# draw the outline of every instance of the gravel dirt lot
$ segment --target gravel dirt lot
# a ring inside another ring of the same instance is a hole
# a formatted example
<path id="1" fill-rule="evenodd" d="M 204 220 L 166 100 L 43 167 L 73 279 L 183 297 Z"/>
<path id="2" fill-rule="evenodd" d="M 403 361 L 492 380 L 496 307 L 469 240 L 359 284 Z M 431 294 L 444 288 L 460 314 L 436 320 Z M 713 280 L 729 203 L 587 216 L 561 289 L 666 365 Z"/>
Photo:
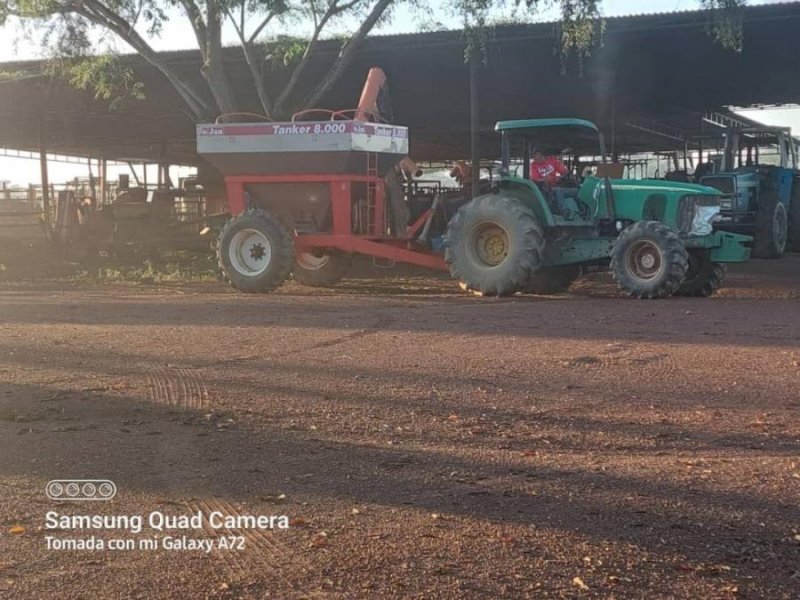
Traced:
<path id="1" fill-rule="evenodd" d="M 619 297 L 605 275 L 580 282 L 565 296 L 486 299 L 463 296 L 451 282 L 417 276 L 347 281 L 338 289 L 310 291 L 291 284 L 274 295 L 244 296 L 217 284 L 139 286 L 47 281 L 2 284 L 0 299 L 0 598 L 799 598 L 800 582 L 800 255 L 774 262 L 756 261 L 735 270 L 718 298 L 637 301 Z M 288 515 L 288 530 L 183 531 L 191 538 L 244 535 L 244 551 L 48 551 L 45 537 L 147 538 L 159 532 L 45 530 L 45 514 L 188 514 L 215 510 L 230 515 Z M 120 490 L 112 502 L 59 504 L 44 496 L 49 479 L 111 478 Z"/>

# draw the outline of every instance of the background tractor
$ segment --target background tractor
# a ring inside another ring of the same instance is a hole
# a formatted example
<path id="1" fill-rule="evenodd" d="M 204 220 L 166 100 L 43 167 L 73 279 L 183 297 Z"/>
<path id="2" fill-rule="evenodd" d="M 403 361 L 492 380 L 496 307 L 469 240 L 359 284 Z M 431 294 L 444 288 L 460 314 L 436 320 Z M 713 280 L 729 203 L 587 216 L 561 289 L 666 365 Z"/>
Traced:
<path id="1" fill-rule="evenodd" d="M 792 137 L 790 128 L 768 127 L 728 128 L 724 134 L 725 144 L 718 172 L 702 178 L 701 183 L 718 189 L 724 193 L 721 212 L 723 220 L 720 226 L 726 230 L 752 235 L 754 239 L 753 255 L 759 258 L 780 258 L 787 249 L 800 253 L 800 176 L 797 153 L 798 140 Z"/>

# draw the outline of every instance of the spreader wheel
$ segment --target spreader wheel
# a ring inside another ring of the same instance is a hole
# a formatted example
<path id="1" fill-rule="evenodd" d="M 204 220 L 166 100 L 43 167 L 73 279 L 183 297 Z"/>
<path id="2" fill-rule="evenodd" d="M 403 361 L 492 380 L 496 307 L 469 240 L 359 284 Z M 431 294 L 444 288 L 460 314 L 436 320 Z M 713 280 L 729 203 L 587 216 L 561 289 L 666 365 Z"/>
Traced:
<path id="1" fill-rule="evenodd" d="M 693 250 L 688 254 L 689 267 L 683 282 L 675 293 L 676 296 L 709 297 L 722 286 L 726 275 L 726 269 L 725 264 L 713 263 L 707 251 Z"/>
<path id="2" fill-rule="evenodd" d="M 616 241 L 612 252 L 611 265 L 612 274 L 620 288 L 637 298 L 644 299 L 664 298 L 673 294 L 679 287 L 683 281 L 688 268 L 688 258 L 686 249 L 677 232 L 662 223 L 655 221 L 641 221 L 631 225 L 622 231 Z"/>
<path id="3" fill-rule="evenodd" d="M 325 287 L 333 285 L 345 276 L 352 262 L 351 255 L 343 252 L 333 251 L 327 253 L 317 252 L 301 253 L 297 255 L 293 271 L 293 277 L 300 284 L 311 287 Z"/>
<path id="4" fill-rule="evenodd" d="M 285 226 L 268 212 L 260 209 L 251 209 L 229 220 L 221 232 L 217 250 L 219 265 L 230 284 L 238 290 L 248 293 L 263 293 L 273 291 L 287 279 L 291 271 L 295 256 L 293 238 Z"/>
<path id="5" fill-rule="evenodd" d="M 502 296 L 510 295 L 521 289 L 533 273 L 541 267 L 545 242 L 542 229 L 534 214 L 516 199 L 499 194 L 489 194 L 475 198 L 460 208 L 450 221 L 444 238 L 445 256 L 452 276 L 460 282 L 463 288 L 479 295 Z"/>

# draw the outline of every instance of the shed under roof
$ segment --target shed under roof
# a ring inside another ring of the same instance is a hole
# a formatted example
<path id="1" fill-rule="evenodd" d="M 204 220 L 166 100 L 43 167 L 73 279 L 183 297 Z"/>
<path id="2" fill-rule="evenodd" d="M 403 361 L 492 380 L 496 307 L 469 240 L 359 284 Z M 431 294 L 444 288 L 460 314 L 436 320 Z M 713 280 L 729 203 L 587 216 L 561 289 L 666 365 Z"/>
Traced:
<path id="1" fill-rule="evenodd" d="M 486 65 L 479 69 L 480 126 L 484 156 L 497 156 L 496 120 L 576 116 L 594 121 L 605 131 L 609 146 L 620 152 L 676 148 L 684 138 L 705 135 L 717 128 L 701 117 L 710 110 L 725 114 L 726 105 L 748 106 L 796 103 L 800 101 L 800 67 L 794 41 L 800 38 L 800 2 L 787 2 L 744 9 L 744 51 L 739 53 L 721 48 L 708 33 L 709 13 L 700 11 L 609 18 L 603 43 L 579 70 L 573 63 L 564 74 L 555 47 L 556 27 L 553 23 L 499 26 L 490 31 Z M 120 159 L 140 159 L 195 163 L 193 122 L 176 93 L 157 71 L 135 55 L 127 58 L 145 87 L 147 98 L 110 110 L 108 102 L 95 99 L 92 94 L 40 76 L 0 82 L 0 147 L 37 150 L 40 123 L 50 152 Z M 347 108 L 355 105 L 368 68 L 380 65 L 389 77 L 395 122 L 410 127 L 413 158 L 435 160 L 467 156 L 469 147 L 469 68 L 464 62 L 464 39 L 461 31 L 370 37 L 323 104 L 326 108 Z M 225 49 L 226 68 L 245 110 L 258 111 L 258 104 L 241 51 L 234 47 Z M 329 67 L 338 52 L 338 41 L 325 42 L 303 77 L 298 93 L 303 94 Z M 187 76 L 200 79 L 200 57 L 196 51 L 167 52 L 168 61 Z M 36 71 L 38 62 L 2 63 L 0 71 Z M 286 71 L 270 71 L 267 78 L 278 87 L 287 77 Z"/>

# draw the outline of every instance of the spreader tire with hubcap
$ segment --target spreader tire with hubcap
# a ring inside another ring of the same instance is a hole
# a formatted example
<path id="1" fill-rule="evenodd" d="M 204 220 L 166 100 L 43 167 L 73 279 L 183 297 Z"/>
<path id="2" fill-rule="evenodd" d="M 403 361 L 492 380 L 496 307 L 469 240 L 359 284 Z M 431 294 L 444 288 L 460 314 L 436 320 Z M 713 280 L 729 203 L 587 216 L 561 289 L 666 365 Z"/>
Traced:
<path id="1" fill-rule="evenodd" d="M 687 251 L 677 232 L 664 224 L 656 221 L 642 221 L 633 224 L 622 231 L 616 241 L 612 252 L 611 263 L 612 274 L 619 287 L 634 297 L 644 299 L 664 298 L 673 294 L 679 287 L 683 281 L 688 268 L 688 258 Z"/>
<path id="2" fill-rule="evenodd" d="M 336 251 L 324 252 L 311 252 L 298 254 L 293 269 L 293 277 L 300 284 L 311 287 L 325 287 L 333 285 L 342 279 L 346 274 L 352 262 L 351 255 L 346 253 Z"/>
<path id="3" fill-rule="evenodd" d="M 542 266 L 545 242 L 542 229 L 534 214 L 519 201 L 511 197 L 500 194 L 490 194 L 475 198 L 459 209 L 449 223 L 444 240 L 446 261 L 449 266 L 451 275 L 460 282 L 463 288 L 482 295 L 501 296 L 511 295 L 522 288 L 533 273 Z"/>
<path id="4" fill-rule="evenodd" d="M 688 269 L 683 282 L 674 294 L 678 296 L 701 297 L 709 297 L 722 286 L 727 272 L 725 265 L 712 262 L 707 251 L 699 250 L 690 250 L 688 256 Z"/>
<path id="5" fill-rule="evenodd" d="M 521 291 L 524 293 L 535 294 L 552 294 L 565 292 L 580 275 L 581 271 L 580 267 L 576 265 L 567 265 L 563 266 L 544 267 L 532 274 L 528 281 L 523 287 Z"/>
<path id="6" fill-rule="evenodd" d="M 770 191 L 762 194 L 760 199 L 756 221 L 756 229 L 754 242 L 753 255 L 758 258 L 779 258 L 783 256 L 786 249 L 788 237 L 788 218 L 786 207 L 779 200 L 776 191 Z"/>
<path id="7" fill-rule="evenodd" d="M 229 220 L 221 232 L 217 250 L 219 265 L 231 285 L 238 290 L 248 293 L 264 293 L 274 290 L 288 278 L 295 260 L 294 242 L 292 236 L 283 224 L 269 213 L 261 209 L 251 209 Z"/>

